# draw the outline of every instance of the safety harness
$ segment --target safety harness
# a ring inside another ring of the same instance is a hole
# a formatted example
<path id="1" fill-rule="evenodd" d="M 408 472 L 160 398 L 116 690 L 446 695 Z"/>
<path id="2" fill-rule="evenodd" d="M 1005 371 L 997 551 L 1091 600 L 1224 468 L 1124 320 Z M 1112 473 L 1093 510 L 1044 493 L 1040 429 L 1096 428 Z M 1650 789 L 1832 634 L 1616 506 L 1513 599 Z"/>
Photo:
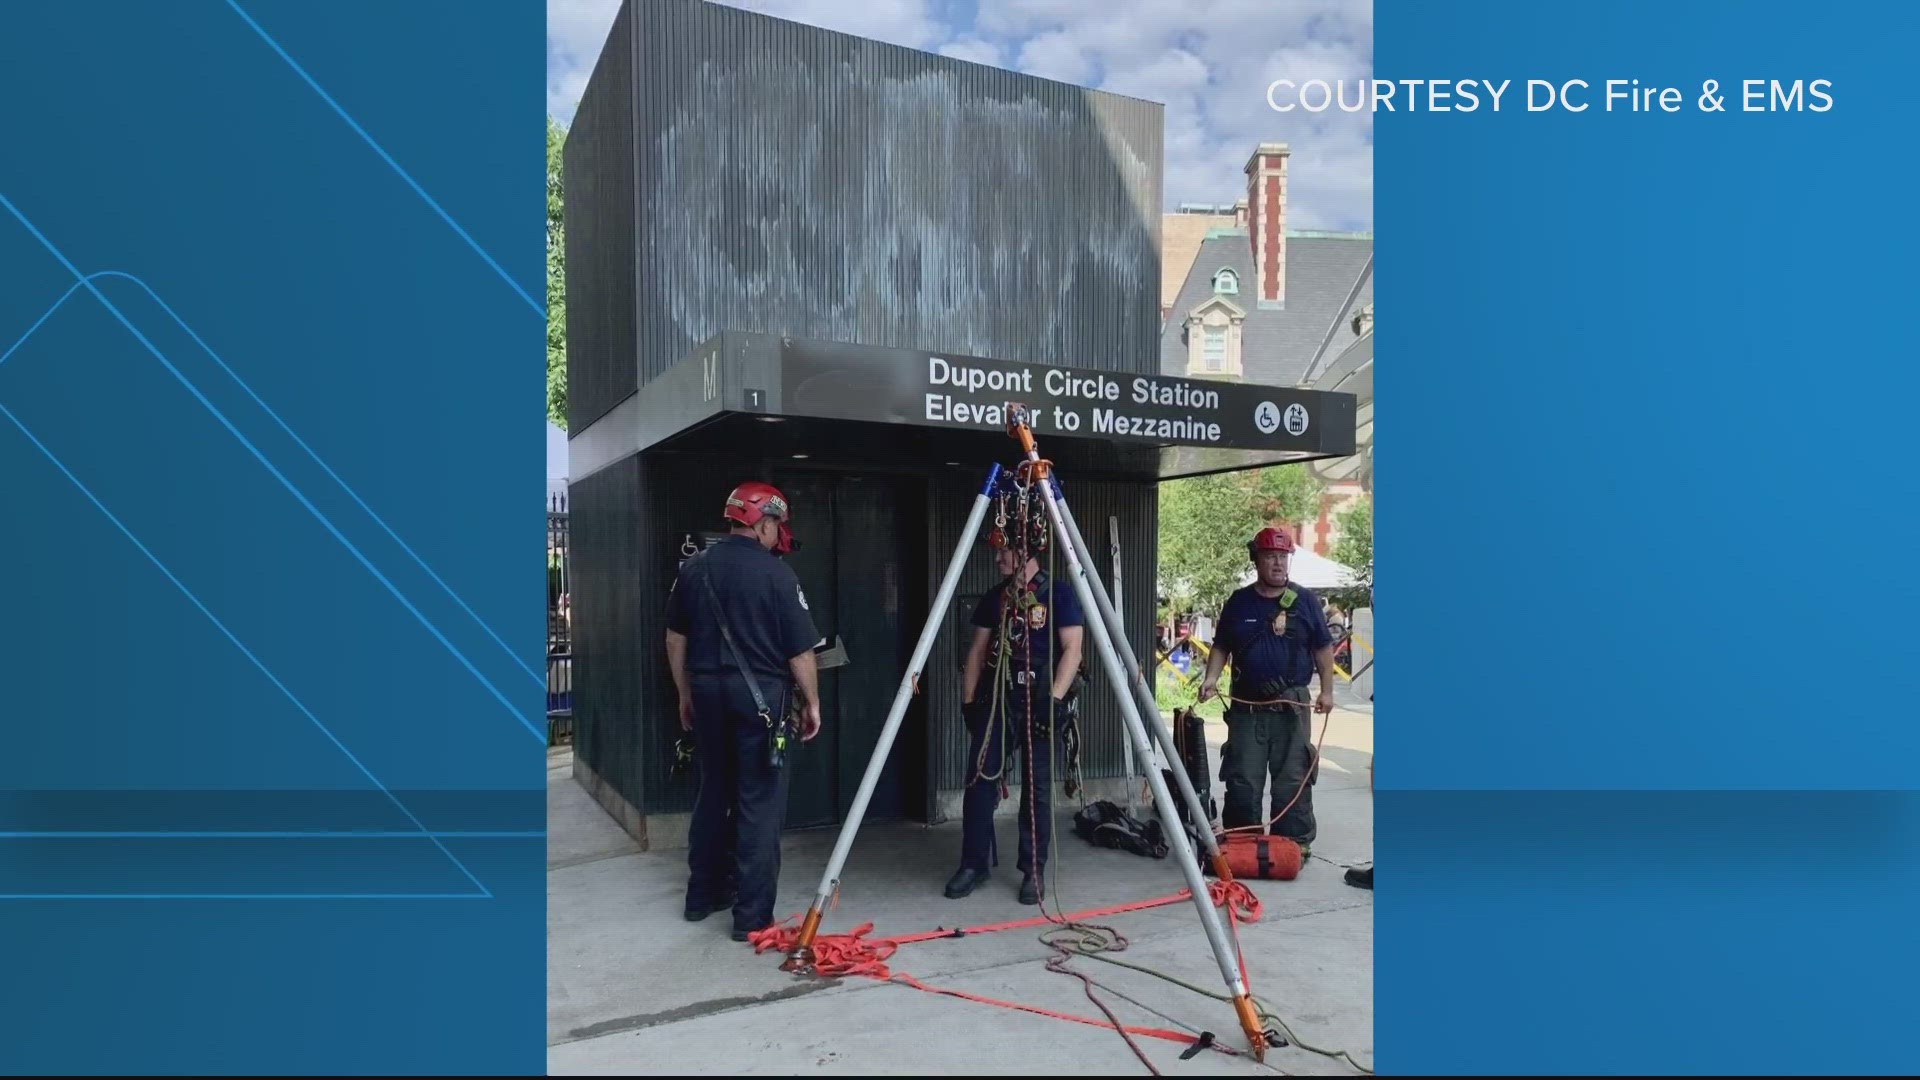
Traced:
<path id="1" fill-rule="evenodd" d="M 1052 632 L 1053 612 L 1033 580 L 1021 580 L 1027 560 L 1046 554 L 1048 601 L 1059 587 L 1054 574 L 1055 559 L 1045 507 L 1034 494 L 1030 472 L 1024 468 L 1014 470 L 995 498 L 994 526 L 987 537 L 991 547 L 1015 552 L 1017 570 L 1001 587 L 998 625 L 993 629 L 988 648 L 992 682 L 987 723 L 999 725 L 998 744 L 1002 750 L 999 768 L 989 773 L 986 767 L 995 733 L 990 731 L 982 740 L 969 783 L 998 782 L 1002 799 L 1010 794 L 1006 765 L 1009 754 L 1034 746 L 1035 735 L 1046 734 L 1057 764 L 1065 758 L 1063 786 L 1068 798 L 1078 798 L 1082 791 L 1077 702 L 1086 677 L 1077 671 L 1062 710 L 1052 695 L 1050 672 L 1034 672 L 1034 638 Z M 1010 741 L 1009 703 L 1024 694 L 1022 715 L 1028 725 L 1027 740 L 1017 746 Z M 1040 687 L 1048 700 L 1044 725 L 1036 730 L 1033 706 L 1035 683 L 1044 673 L 1049 680 Z M 1048 648 L 1049 669 L 1058 661 L 1057 649 Z M 1033 783 L 1032 762 L 1028 762 L 1028 783 Z"/>

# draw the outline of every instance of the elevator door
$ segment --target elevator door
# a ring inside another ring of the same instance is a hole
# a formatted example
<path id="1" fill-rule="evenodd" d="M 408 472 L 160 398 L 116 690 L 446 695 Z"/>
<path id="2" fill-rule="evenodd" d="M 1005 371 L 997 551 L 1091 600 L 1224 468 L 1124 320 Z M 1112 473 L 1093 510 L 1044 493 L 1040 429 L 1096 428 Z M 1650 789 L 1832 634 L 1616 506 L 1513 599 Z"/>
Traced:
<path id="1" fill-rule="evenodd" d="M 786 557 L 800 581 L 816 627 L 831 643 L 836 637 L 844 644 L 849 663 L 820 672 L 823 728 L 819 736 L 798 748 L 786 815 L 788 828 L 835 826 L 845 821 L 882 731 L 907 663 L 925 604 L 924 556 L 914 544 L 918 482 L 885 477 L 843 476 L 795 471 L 778 474 L 772 481 L 788 495 L 795 512 L 794 530 L 802 548 Z M 924 758 L 923 724 L 915 723 L 924 708 L 916 697 L 884 767 L 865 815 L 869 821 L 903 817 L 909 793 L 902 763 Z"/>

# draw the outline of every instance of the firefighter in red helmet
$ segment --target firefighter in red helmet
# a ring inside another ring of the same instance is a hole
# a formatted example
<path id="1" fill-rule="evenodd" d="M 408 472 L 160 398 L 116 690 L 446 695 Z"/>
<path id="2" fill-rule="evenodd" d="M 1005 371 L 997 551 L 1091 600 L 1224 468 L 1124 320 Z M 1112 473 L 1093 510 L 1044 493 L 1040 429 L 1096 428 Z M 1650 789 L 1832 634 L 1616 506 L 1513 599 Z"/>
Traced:
<path id="1" fill-rule="evenodd" d="M 773 485 L 747 481 L 728 494 L 723 513 L 731 535 L 683 563 L 668 597 L 666 647 L 679 701 L 680 727 L 693 735 L 699 780 L 689 831 L 689 883 L 685 900 L 685 917 L 695 922 L 718 910 L 732 907 L 734 941 L 772 924 L 793 742 L 814 739 L 822 725 L 814 648 L 821 640 L 795 572 L 777 556 L 794 549 L 789 500 Z"/>
<path id="2" fill-rule="evenodd" d="M 1257 574 L 1254 582 L 1234 592 L 1222 607 L 1199 698 L 1203 702 L 1216 695 L 1221 670 L 1231 658 L 1233 678 L 1226 718 L 1229 739 L 1222 749 L 1222 777 L 1226 784 L 1221 824 L 1230 829 L 1268 825 L 1271 834 L 1293 839 L 1306 854 L 1317 833 L 1310 778 L 1315 770 L 1310 709 L 1325 714 L 1333 710 L 1334 647 L 1321 600 L 1312 590 L 1291 581 L 1288 570 L 1295 543 L 1283 528 L 1260 529 L 1247 546 Z M 1271 810 L 1262 811 L 1269 776 L 1271 780 Z M 1320 678 L 1317 700 L 1309 694 L 1315 673 Z"/>

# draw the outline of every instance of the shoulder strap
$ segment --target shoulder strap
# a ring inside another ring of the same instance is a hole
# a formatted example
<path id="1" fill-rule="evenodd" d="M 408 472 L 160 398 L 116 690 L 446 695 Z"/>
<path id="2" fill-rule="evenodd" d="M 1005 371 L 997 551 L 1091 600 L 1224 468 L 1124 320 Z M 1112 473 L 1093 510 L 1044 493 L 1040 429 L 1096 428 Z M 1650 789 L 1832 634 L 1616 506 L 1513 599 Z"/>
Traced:
<path id="1" fill-rule="evenodd" d="M 711 586 L 707 567 L 703 565 L 696 567 L 703 587 L 712 607 L 724 640 L 753 697 L 757 710 L 762 717 L 770 716 L 767 705 L 753 676 L 740 653 L 732 635 L 722 607 L 716 593 Z"/>

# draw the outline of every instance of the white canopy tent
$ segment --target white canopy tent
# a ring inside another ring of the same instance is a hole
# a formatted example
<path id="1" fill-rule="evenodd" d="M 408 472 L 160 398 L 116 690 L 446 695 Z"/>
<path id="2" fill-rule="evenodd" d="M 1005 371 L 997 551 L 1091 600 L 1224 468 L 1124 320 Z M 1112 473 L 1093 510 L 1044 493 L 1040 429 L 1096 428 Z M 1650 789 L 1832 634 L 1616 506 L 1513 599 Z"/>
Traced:
<path id="1" fill-rule="evenodd" d="M 1358 583 L 1353 571 L 1344 565 L 1306 549 L 1301 548 L 1294 551 L 1289 561 L 1289 578 L 1296 584 L 1304 586 L 1317 592 L 1354 586 Z M 1251 566 L 1241 579 L 1241 585 L 1251 584 L 1257 576 Z"/>

